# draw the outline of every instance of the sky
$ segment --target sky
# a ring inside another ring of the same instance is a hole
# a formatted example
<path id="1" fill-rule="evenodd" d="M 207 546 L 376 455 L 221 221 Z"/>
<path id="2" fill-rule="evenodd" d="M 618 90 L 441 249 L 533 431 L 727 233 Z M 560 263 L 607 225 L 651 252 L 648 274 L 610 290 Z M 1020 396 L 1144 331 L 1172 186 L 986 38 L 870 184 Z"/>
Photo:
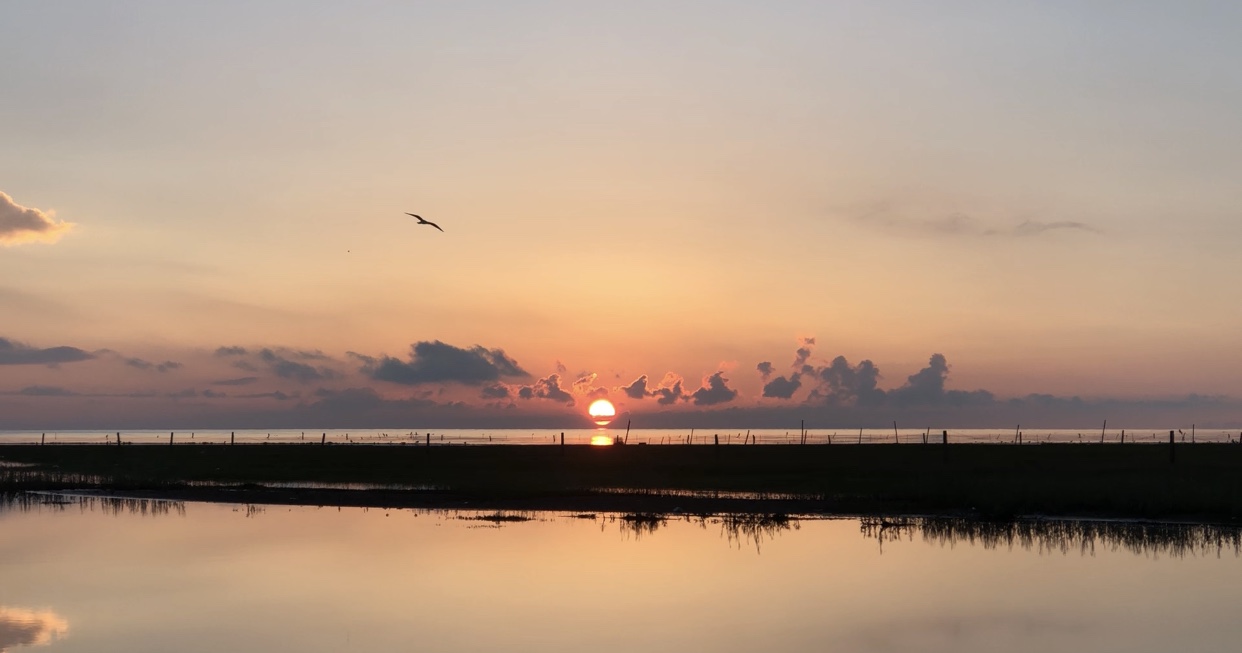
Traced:
<path id="1" fill-rule="evenodd" d="M 123 1 L 5 2 L 0 15 L 0 225 L 0 428 L 249 426 L 550 425 L 580 421 L 589 400 L 605 395 L 641 425 L 681 423 L 788 424 L 801 414 L 825 426 L 882 426 L 897 418 L 964 426 L 1096 424 L 1108 414 L 1152 426 L 1188 422 L 1242 424 L 1242 291 L 1236 282 L 1242 162 L 1242 44 L 1235 38 L 1242 8 L 1228 2 L 487 2 L 220 2 L 198 5 Z M 445 230 L 418 225 L 405 212 L 419 213 Z"/>

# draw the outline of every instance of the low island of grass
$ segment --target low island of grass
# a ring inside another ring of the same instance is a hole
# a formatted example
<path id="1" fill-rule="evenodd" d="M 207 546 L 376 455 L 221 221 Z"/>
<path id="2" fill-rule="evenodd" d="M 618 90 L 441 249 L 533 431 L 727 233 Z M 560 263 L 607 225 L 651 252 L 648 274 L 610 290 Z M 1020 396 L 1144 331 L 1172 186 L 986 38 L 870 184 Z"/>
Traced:
<path id="1" fill-rule="evenodd" d="M 1027 515 L 1182 520 L 1232 524 L 1242 518 L 1242 444 L 1205 444 L 873 445 L 453 446 L 372 445 L 11 445 L 0 447 L 0 490 L 7 492 L 38 490 L 90 490 L 141 496 L 259 503 L 499 509 L 709 511 L 841 514 L 949 514 L 996 518 Z"/>

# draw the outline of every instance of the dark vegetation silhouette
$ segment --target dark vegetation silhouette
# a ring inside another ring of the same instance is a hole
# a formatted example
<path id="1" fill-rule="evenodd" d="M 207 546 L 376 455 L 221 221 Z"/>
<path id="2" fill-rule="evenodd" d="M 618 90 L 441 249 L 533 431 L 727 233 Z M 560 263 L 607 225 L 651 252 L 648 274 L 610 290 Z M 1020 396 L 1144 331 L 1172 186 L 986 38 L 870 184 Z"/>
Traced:
<path id="1" fill-rule="evenodd" d="M 274 503 L 444 508 L 548 509 L 580 511 L 668 512 L 678 507 L 689 513 L 949 514 L 986 518 L 1008 518 L 1029 515 L 1174 519 L 1223 522 L 1242 521 L 1242 445 L 1217 443 L 1151 445 L 1049 444 L 1014 446 L 987 446 L 938 443 L 864 446 L 798 445 L 799 437 L 791 434 L 793 445 L 537 446 L 378 446 L 301 444 L 233 446 L 166 445 L 156 446 L 7 445 L 0 448 L 0 491 L 104 490 L 173 498 Z"/>

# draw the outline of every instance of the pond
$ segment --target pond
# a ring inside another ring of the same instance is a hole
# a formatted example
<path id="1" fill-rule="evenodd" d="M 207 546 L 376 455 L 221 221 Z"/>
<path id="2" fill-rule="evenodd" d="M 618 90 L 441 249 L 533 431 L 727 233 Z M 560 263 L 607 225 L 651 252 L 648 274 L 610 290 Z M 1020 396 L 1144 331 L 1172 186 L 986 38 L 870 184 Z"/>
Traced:
<path id="1" fill-rule="evenodd" d="M 1072 522 L 989 524 L 937 519 L 862 519 L 541 513 L 516 514 L 180 503 L 25 494 L 0 509 L 0 651 L 64 652 L 473 651 L 1136 651 L 1233 651 L 1242 634 L 1242 572 L 1237 531 L 1198 527 Z"/>

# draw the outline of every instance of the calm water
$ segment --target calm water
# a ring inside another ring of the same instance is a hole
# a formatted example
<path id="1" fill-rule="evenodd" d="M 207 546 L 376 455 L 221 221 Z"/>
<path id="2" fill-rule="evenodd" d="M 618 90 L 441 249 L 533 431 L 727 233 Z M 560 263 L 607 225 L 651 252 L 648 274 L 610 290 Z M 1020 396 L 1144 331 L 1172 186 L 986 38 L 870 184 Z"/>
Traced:
<path id="1" fill-rule="evenodd" d="M 493 521 L 490 514 L 125 502 L 38 497 L 0 511 L 0 651 L 180 652 L 357 651 L 1102 651 L 1235 651 L 1242 636 L 1242 571 L 1235 536 L 1197 529 L 1071 524 L 984 525 L 941 521 L 658 519 L 536 514 L 528 521 Z"/>
<path id="2" fill-rule="evenodd" d="M 631 444 L 710 444 L 718 437 L 722 445 L 756 442 L 760 444 L 801 443 L 799 429 L 739 429 L 735 430 L 633 429 L 629 433 L 623 428 L 550 430 L 539 431 L 511 429 L 489 430 L 466 429 L 398 430 L 369 429 L 347 430 L 305 430 L 169 431 L 136 430 L 119 432 L 123 442 L 167 444 L 171 436 L 175 444 L 264 443 L 307 443 L 424 445 L 429 442 L 433 446 L 472 444 L 558 444 L 563 432 L 567 444 L 606 443 L 616 438 L 626 439 Z M 1085 442 L 1167 443 L 1169 429 L 1104 429 L 1031 430 L 965 429 L 949 430 L 950 441 L 956 443 L 1000 443 Z M 942 430 L 889 428 L 856 430 L 812 429 L 807 431 L 807 444 L 843 444 L 908 443 L 941 442 Z M 0 443 L 59 443 L 92 444 L 115 443 L 118 431 L 0 431 Z M 1176 431 L 1178 442 L 1235 442 L 1242 433 L 1239 429 L 1196 429 L 1189 427 Z"/>

